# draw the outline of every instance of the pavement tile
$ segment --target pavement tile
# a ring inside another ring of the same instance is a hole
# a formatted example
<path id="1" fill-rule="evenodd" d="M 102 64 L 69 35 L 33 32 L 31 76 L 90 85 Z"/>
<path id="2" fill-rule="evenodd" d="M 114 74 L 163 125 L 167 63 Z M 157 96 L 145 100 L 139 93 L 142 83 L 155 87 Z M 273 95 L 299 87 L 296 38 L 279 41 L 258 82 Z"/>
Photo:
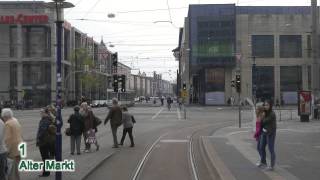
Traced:
<path id="1" fill-rule="evenodd" d="M 272 179 L 281 180 L 285 179 L 292 180 L 303 179 L 308 176 L 308 180 L 318 180 L 320 173 L 316 174 L 311 172 L 317 169 L 315 164 L 319 164 L 320 158 L 315 158 L 320 151 L 318 141 L 316 139 L 320 138 L 320 121 L 311 121 L 308 123 L 302 123 L 297 120 L 291 121 L 283 121 L 278 123 L 278 133 L 276 142 L 277 162 L 275 170 L 271 172 L 259 169 L 255 165 L 259 158 L 256 148 L 256 141 L 252 138 L 253 134 L 253 130 L 252 123 L 245 123 L 243 128 L 238 128 L 234 126 L 223 128 L 217 131 L 209 138 L 210 142 L 208 146 L 212 146 L 235 178 L 240 180 L 253 179 Z M 307 146 L 302 146 L 306 143 Z"/>

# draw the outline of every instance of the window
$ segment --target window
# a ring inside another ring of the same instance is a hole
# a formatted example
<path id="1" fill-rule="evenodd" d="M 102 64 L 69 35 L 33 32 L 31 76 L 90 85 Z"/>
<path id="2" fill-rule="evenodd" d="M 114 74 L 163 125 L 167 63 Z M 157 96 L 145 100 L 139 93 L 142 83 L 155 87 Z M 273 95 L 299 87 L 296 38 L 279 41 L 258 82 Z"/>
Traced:
<path id="1" fill-rule="evenodd" d="M 280 35 L 280 58 L 298 58 L 302 57 L 302 44 L 301 35 Z"/>
<path id="2" fill-rule="evenodd" d="M 47 63 L 39 63 L 35 64 L 31 63 L 24 63 L 23 66 L 23 85 L 25 86 L 40 85 L 44 85 L 46 84 L 49 88 L 51 85 L 51 71 L 50 64 L 46 62 Z"/>
<path id="3" fill-rule="evenodd" d="M 11 26 L 10 29 L 10 57 L 17 57 L 17 47 L 18 49 L 17 44 L 17 27 L 15 26 Z"/>
<path id="4" fill-rule="evenodd" d="M 10 65 L 10 85 L 12 88 L 16 86 L 17 86 L 17 63 L 15 63 L 11 62 Z"/>
<path id="5" fill-rule="evenodd" d="M 232 56 L 233 50 L 233 44 L 231 41 L 225 40 L 211 40 L 213 41 L 209 41 L 205 42 L 206 41 L 199 42 L 198 50 L 199 56 L 206 57 L 211 57 Z"/>
<path id="6" fill-rule="evenodd" d="M 216 68 L 212 69 L 207 69 L 206 72 L 206 91 L 209 92 L 220 91 L 224 91 L 225 89 L 225 72 L 224 68 Z"/>
<path id="7" fill-rule="evenodd" d="M 311 42 L 311 35 L 308 35 L 307 38 L 307 57 L 310 58 L 311 58 L 312 47 Z"/>
<path id="8" fill-rule="evenodd" d="M 269 66 L 257 66 L 254 73 L 252 74 L 253 78 L 252 77 L 253 83 L 253 87 L 255 87 L 256 88 L 252 88 L 253 92 L 253 94 L 256 93 L 256 97 L 259 101 L 267 99 L 273 99 L 274 95 L 274 68 Z"/>
<path id="9" fill-rule="evenodd" d="M 274 57 L 274 36 L 272 35 L 252 35 L 252 56 L 255 56 L 261 58 L 270 58 Z"/>
<path id="10" fill-rule="evenodd" d="M 69 31 L 66 29 L 64 29 L 64 44 L 63 42 L 64 50 L 64 58 L 65 60 L 69 60 L 70 54 L 70 31 Z"/>
<path id="11" fill-rule="evenodd" d="M 50 38 L 51 38 L 50 28 L 45 26 L 25 26 L 22 28 L 23 34 L 23 56 L 26 57 L 50 57 L 51 55 L 51 42 Z"/>
<path id="12" fill-rule="evenodd" d="M 280 69 L 280 75 L 281 91 L 297 91 L 301 89 L 302 85 L 302 76 L 301 67 L 299 66 L 282 66 Z"/>

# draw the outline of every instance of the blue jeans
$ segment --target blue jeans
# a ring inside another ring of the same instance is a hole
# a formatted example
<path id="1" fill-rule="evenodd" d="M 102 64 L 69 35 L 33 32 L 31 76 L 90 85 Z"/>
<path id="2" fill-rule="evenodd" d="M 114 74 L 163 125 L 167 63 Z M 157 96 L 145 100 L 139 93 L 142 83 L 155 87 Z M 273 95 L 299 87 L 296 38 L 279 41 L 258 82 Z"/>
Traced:
<path id="1" fill-rule="evenodd" d="M 259 146 L 260 144 L 259 152 L 261 159 L 261 163 L 267 164 L 266 163 L 266 151 L 265 149 L 268 144 L 268 150 L 269 148 L 271 162 L 270 166 L 274 168 L 276 157 L 274 149 L 275 145 L 275 140 L 276 134 L 275 132 L 271 133 L 268 134 L 263 132 L 260 137 L 259 142 L 260 140 Z"/>
<path id="2" fill-rule="evenodd" d="M 261 150 L 261 138 L 262 134 L 260 134 L 257 141 L 257 150 L 259 154 L 261 160 L 262 154 L 260 148 Z"/>

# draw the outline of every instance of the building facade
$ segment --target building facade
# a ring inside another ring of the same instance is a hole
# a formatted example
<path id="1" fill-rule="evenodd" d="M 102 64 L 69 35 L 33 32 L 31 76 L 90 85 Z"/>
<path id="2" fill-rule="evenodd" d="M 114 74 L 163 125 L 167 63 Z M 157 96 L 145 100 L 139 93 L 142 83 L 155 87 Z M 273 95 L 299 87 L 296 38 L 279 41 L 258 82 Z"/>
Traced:
<path id="1" fill-rule="evenodd" d="M 13 104 L 20 102 L 28 103 L 34 106 L 43 106 L 55 102 L 56 94 L 56 41 L 55 10 L 47 7 L 45 2 L 39 2 L 35 1 L 25 2 L 15 1 L 17 2 L 0 2 L 0 76 L 5 77 L 0 85 L 0 98 L 1 102 L 9 101 Z M 110 54 L 103 42 L 98 43 L 84 33 L 73 27 L 67 22 L 63 23 L 62 46 L 62 56 L 63 98 L 65 101 L 78 100 L 83 94 L 91 99 L 103 98 L 107 94 L 102 90 L 107 88 L 107 77 L 110 72 L 109 67 L 111 67 L 110 58 Z M 83 63 L 83 59 L 91 59 L 88 64 Z M 96 83 L 87 83 L 92 79 Z"/>
<path id="2" fill-rule="evenodd" d="M 180 62 L 179 69 L 181 78 L 180 83 L 186 82 L 189 96 L 187 99 L 191 103 L 197 103 L 209 105 L 213 105 L 226 104 L 228 98 L 233 97 L 237 98 L 237 94 L 234 88 L 231 87 L 231 81 L 235 79 L 236 74 L 241 74 L 241 97 L 260 100 L 269 99 L 287 104 L 297 104 L 297 91 L 302 90 L 311 90 L 311 68 L 312 64 L 311 53 L 311 7 L 276 7 L 236 6 L 232 4 L 224 4 L 213 5 L 190 5 L 188 16 L 185 21 L 178 54 L 177 58 Z"/>

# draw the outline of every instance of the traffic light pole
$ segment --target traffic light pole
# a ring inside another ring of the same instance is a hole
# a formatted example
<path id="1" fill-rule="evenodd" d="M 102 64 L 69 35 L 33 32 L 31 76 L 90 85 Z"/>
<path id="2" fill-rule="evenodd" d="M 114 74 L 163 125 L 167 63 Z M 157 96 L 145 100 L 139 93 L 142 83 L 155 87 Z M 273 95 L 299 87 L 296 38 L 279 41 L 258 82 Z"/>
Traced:
<path id="1" fill-rule="evenodd" d="M 240 96 L 240 92 L 238 92 L 238 104 L 239 118 L 239 128 L 241 128 L 241 103 Z"/>
<path id="2" fill-rule="evenodd" d="M 62 76 L 61 71 L 62 67 L 61 63 L 62 57 L 62 30 L 62 21 L 56 21 L 56 25 L 57 27 L 56 31 L 57 35 L 57 53 L 56 78 L 56 107 L 57 111 L 56 118 L 56 127 L 57 125 L 56 137 L 55 150 L 56 154 L 55 155 L 56 161 L 61 162 L 62 160 L 62 141 L 61 128 L 63 124 L 61 110 L 61 106 L 62 98 L 61 100 L 62 90 Z M 61 180 L 62 178 L 62 172 L 57 170 L 55 178 L 57 180 Z"/>

